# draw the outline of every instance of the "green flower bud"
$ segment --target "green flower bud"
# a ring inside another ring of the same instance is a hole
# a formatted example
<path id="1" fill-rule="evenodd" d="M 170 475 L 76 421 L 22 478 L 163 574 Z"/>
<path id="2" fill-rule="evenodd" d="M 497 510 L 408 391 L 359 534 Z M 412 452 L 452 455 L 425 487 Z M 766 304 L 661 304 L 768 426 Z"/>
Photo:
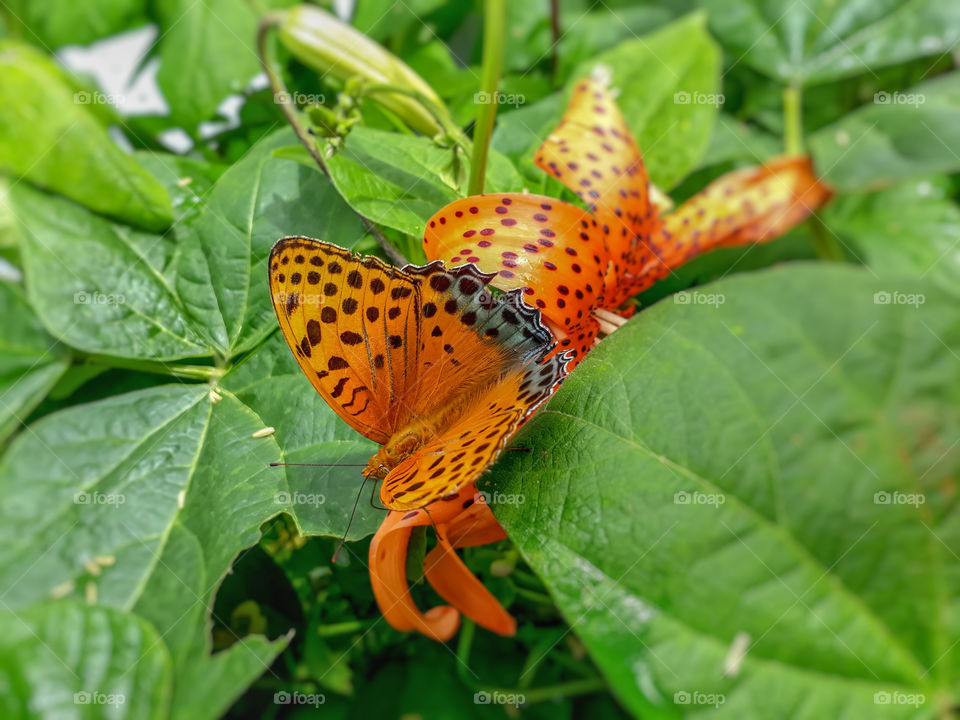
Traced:
<path id="1" fill-rule="evenodd" d="M 370 84 L 396 86 L 419 94 L 428 102 L 441 112 L 446 112 L 443 102 L 426 81 L 398 58 L 354 28 L 315 6 L 299 5 L 284 13 L 278 29 L 280 41 L 298 60 L 319 73 L 332 75 L 345 83 L 358 77 Z M 374 97 L 380 104 L 400 117 L 413 129 L 431 136 L 442 131 L 433 113 L 416 98 L 406 94 L 378 91 Z"/>

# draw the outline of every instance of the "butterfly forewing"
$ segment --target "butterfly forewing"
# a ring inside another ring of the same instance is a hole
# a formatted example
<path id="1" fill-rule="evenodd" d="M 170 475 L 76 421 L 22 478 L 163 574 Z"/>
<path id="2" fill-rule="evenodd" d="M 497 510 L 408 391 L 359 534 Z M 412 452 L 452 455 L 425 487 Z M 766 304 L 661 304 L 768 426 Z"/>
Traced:
<path id="1" fill-rule="evenodd" d="M 307 238 L 283 238 L 276 244 L 270 255 L 270 288 L 275 310 L 283 333 L 307 377 L 332 408 L 352 427 L 376 442 L 385 443 L 395 429 L 396 408 L 391 405 L 390 398 L 404 392 L 405 371 L 410 362 L 411 345 L 391 339 L 407 337 L 404 318 L 390 320 L 388 304 L 392 289 L 403 288 L 413 296 L 417 284 L 412 278 L 374 258 L 362 258 L 334 245 Z M 376 308 L 377 317 L 372 320 L 373 312 L 368 308 Z"/>

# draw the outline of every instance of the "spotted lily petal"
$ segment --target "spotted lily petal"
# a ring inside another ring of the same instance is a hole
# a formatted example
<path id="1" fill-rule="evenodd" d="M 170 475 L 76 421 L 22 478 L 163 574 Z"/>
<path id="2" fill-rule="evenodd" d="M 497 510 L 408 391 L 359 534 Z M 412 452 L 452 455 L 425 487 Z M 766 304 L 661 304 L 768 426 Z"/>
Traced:
<path id="1" fill-rule="evenodd" d="M 458 630 L 461 611 L 478 624 L 502 635 L 512 635 L 515 631 L 515 621 L 469 570 L 455 552 L 455 548 L 489 543 L 502 539 L 506 535 L 486 505 L 475 501 L 479 495 L 471 482 L 453 496 L 433 503 L 424 510 L 405 512 L 390 512 L 371 542 L 369 558 L 370 575 L 375 597 L 385 619 L 398 630 L 415 630 L 428 637 L 441 641 L 449 640 Z M 425 576 L 437 592 L 452 605 L 436 607 L 421 613 L 411 598 L 406 577 L 406 557 L 410 535 L 414 527 L 435 524 L 437 531 L 437 546 L 425 557 Z"/>

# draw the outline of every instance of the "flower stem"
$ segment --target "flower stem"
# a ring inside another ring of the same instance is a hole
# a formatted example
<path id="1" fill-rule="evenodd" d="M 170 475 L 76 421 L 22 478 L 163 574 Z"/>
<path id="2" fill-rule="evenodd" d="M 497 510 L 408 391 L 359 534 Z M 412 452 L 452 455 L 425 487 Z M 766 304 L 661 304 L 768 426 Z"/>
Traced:
<path id="1" fill-rule="evenodd" d="M 499 82 L 502 70 L 506 12 L 505 11 L 505 0 L 484 0 L 483 56 L 480 93 L 478 93 L 478 109 L 474 135 L 474 142 L 468 189 L 470 195 L 481 194 L 484 188 L 485 173 L 490 141 L 496 116 Z"/>
<path id="2" fill-rule="evenodd" d="M 790 85 L 783 89 L 782 97 L 784 118 L 784 141 L 786 154 L 801 154 L 803 150 L 802 105 L 802 88 L 798 85 Z"/>
<path id="3" fill-rule="evenodd" d="M 329 637 L 359 632 L 368 628 L 372 624 L 368 621 L 357 620 L 353 621 L 347 621 L 326 625 L 322 625 L 317 628 L 318 635 L 322 637 Z"/>
<path id="4" fill-rule="evenodd" d="M 508 695 L 524 695 L 524 703 L 534 703 L 602 691 L 607 689 L 606 681 L 598 676 L 580 679 L 543 687 L 518 689 L 494 687 L 477 683 L 473 674 L 469 669 L 469 658 L 476 627 L 474 621 L 464 618 L 460 630 L 456 655 L 458 659 L 457 672 L 463 682 L 478 691 Z"/>
<path id="5" fill-rule="evenodd" d="M 812 214 L 809 220 L 811 235 L 811 242 L 817 257 L 824 260 L 840 262 L 846 262 L 847 258 L 835 235 L 827 228 L 823 221 L 817 214 Z"/>

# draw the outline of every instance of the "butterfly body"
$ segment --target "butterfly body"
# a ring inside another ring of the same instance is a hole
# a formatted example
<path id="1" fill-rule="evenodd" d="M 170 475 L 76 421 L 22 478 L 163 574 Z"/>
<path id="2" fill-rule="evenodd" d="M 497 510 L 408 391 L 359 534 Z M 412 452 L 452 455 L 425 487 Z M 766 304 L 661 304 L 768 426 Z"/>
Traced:
<path id="1" fill-rule="evenodd" d="M 442 262 L 394 268 L 373 257 L 361 257 L 332 244 L 299 236 L 281 239 L 270 253 L 269 270 L 271 293 L 281 329 L 306 376 L 333 409 L 352 427 L 382 446 L 361 474 L 382 480 L 381 499 L 390 509 L 416 509 L 453 493 L 482 474 L 526 417 L 551 394 L 565 375 L 569 358 L 560 354 L 543 361 L 553 346 L 553 335 L 541 324 L 539 312 L 522 303 L 519 289 L 494 298 L 485 286 L 494 275 L 483 273 L 471 264 L 447 269 Z"/>

